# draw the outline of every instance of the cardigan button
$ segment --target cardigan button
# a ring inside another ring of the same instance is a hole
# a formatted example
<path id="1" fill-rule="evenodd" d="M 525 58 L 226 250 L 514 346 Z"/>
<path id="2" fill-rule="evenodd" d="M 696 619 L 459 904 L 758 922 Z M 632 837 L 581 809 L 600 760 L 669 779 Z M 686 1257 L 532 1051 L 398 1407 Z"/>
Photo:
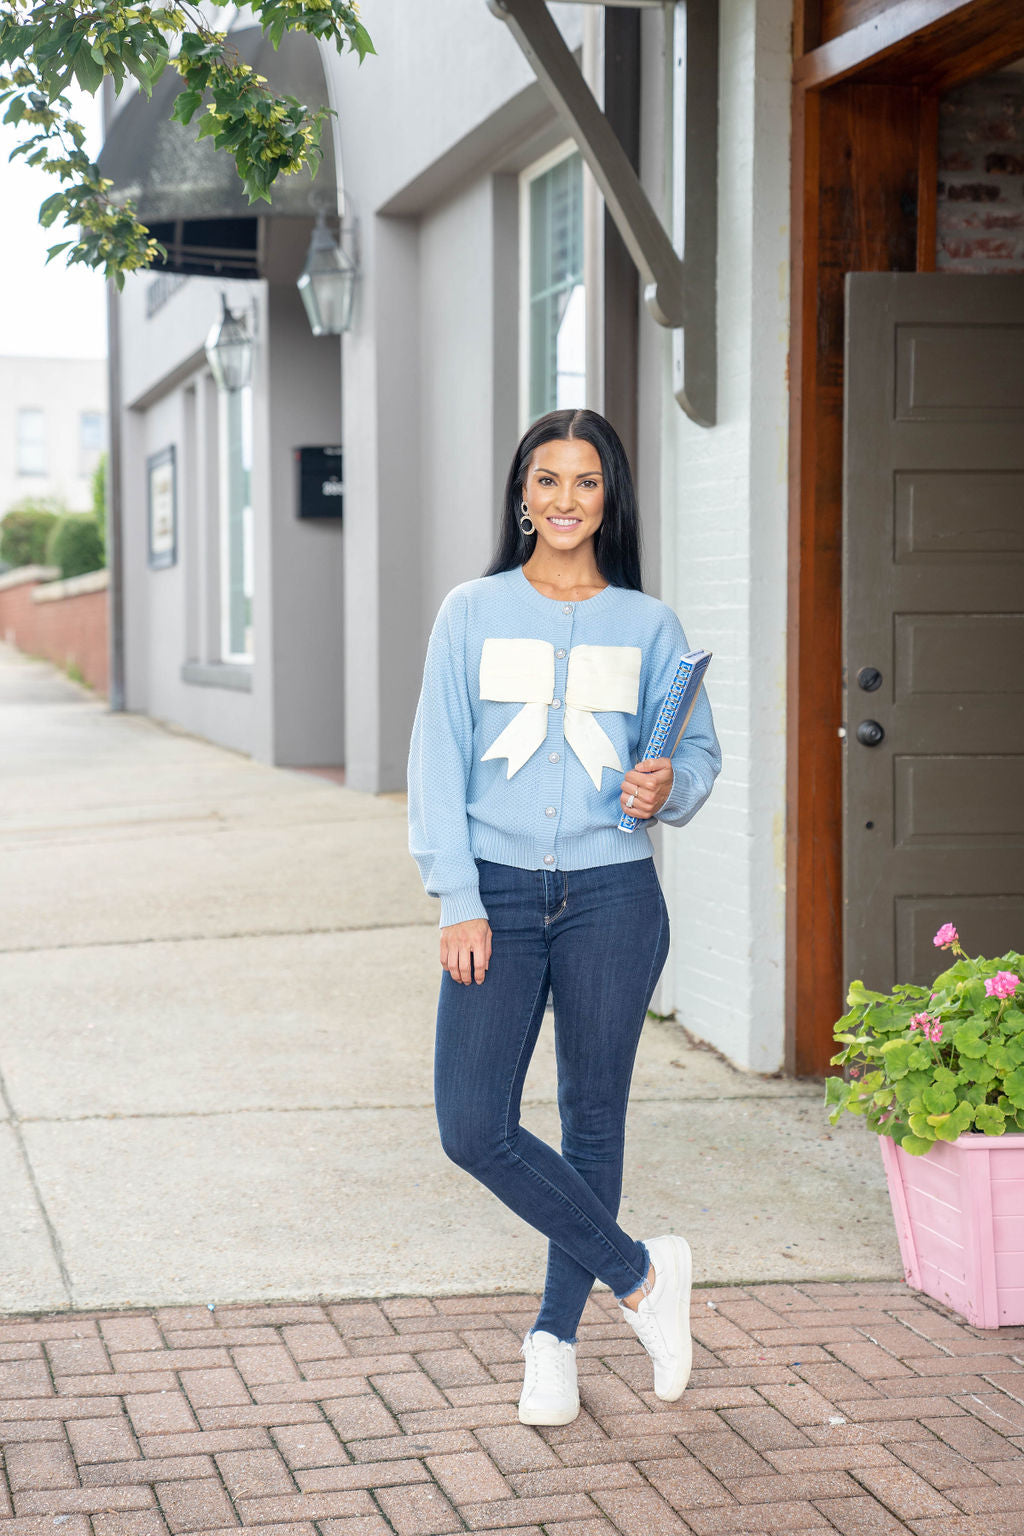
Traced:
<path id="1" fill-rule="evenodd" d="M 553 866 L 555 863 L 555 856 L 552 854 L 548 854 L 544 856 L 543 862 L 546 866 Z"/>
<path id="2" fill-rule="evenodd" d="M 570 616 L 573 612 L 573 604 L 565 604 L 562 609 L 563 615 Z"/>
<path id="3" fill-rule="evenodd" d="M 566 654 L 565 650 L 561 648 L 555 651 L 556 659 L 560 660 L 565 658 Z"/>
<path id="4" fill-rule="evenodd" d="M 550 763 L 558 763 L 560 760 L 560 754 L 557 752 L 552 752 L 547 756 Z"/>
<path id="5" fill-rule="evenodd" d="M 557 816 L 557 808 L 554 806 L 548 806 L 545 810 L 545 815 L 550 818 Z"/>
<path id="6" fill-rule="evenodd" d="M 557 709 L 561 707 L 562 700 L 555 698 L 551 702 L 551 708 Z"/>

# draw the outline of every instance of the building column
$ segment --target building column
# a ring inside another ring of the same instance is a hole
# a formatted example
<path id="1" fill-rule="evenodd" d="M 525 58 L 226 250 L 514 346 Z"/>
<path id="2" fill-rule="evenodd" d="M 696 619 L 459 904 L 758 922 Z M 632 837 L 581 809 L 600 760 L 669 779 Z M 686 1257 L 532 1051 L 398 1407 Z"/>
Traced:
<path id="1" fill-rule="evenodd" d="M 666 892 L 674 929 L 661 1006 L 674 1009 L 679 1021 L 744 1068 L 768 1072 L 782 1068 L 784 1056 L 785 778 L 788 348 L 790 6 L 786 0 L 721 8 L 718 313 L 719 424 L 707 430 L 687 420 L 672 398 L 667 337 L 662 342 L 660 379 L 648 378 L 647 389 L 659 391 L 662 425 L 662 595 L 679 613 L 691 644 L 715 651 L 707 685 L 723 750 L 723 770 L 706 808 L 681 833 L 666 828 L 663 839 Z"/>
<path id="2" fill-rule="evenodd" d="M 379 216 L 366 220 L 362 233 L 362 273 L 353 328 L 344 341 L 343 434 L 346 490 L 345 631 L 345 726 L 347 783 L 354 789 L 375 792 L 404 788 L 410 726 L 419 690 L 422 651 L 421 574 L 423 553 L 421 501 L 418 226 L 414 219 Z"/>

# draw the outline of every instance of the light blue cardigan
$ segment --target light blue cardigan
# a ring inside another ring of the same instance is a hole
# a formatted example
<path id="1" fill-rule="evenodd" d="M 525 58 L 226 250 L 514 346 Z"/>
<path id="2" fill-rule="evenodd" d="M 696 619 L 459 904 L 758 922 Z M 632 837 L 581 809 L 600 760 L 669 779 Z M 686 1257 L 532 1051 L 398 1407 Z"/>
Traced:
<path id="1" fill-rule="evenodd" d="M 441 926 L 487 915 L 480 897 L 476 858 L 527 869 L 572 870 L 648 858 L 654 853 L 644 822 L 631 835 L 619 831 L 621 780 L 640 759 L 687 641 L 675 612 L 652 596 L 611 586 L 585 601 L 565 603 L 542 596 L 518 568 L 457 586 L 444 600 L 430 638 L 409 755 L 409 845 L 429 894 L 441 897 Z M 722 762 L 706 692 L 702 690 L 685 735 L 673 758 L 674 786 L 657 819 L 678 827 L 689 821 L 709 796 Z"/>

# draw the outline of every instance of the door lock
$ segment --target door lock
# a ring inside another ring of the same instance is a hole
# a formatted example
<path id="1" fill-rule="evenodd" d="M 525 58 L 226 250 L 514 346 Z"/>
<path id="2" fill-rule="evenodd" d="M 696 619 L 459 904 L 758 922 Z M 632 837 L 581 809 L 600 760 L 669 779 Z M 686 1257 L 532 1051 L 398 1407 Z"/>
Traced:
<path id="1" fill-rule="evenodd" d="M 870 692 L 877 690 L 883 681 L 882 673 L 874 667 L 865 666 L 858 671 L 857 678 L 858 684 L 862 690 Z"/>
<path id="2" fill-rule="evenodd" d="M 881 743 L 885 735 L 884 729 L 878 721 L 868 719 L 863 721 L 858 725 L 856 733 L 858 741 L 865 746 L 876 746 Z"/>

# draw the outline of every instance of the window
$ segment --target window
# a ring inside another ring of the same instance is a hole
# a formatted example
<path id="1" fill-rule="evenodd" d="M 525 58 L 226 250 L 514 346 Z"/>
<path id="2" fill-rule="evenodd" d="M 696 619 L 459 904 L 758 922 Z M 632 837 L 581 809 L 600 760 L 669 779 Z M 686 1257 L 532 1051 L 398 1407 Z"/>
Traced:
<path id="1" fill-rule="evenodd" d="M 252 434 L 252 389 L 248 386 L 238 391 L 220 391 L 222 461 L 221 466 L 221 659 L 228 661 L 251 661 L 252 655 L 253 532 L 251 498 Z"/>
<path id="2" fill-rule="evenodd" d="M 39 407 L 21 407 L 17 414 L 17 472 L 21 475 L 46 475 L 44 423 L 44 411 Z"/>
<path id="3" fill-rule="evenodd" d="M 550 410 L 585 405 L 586 392 L 586 301 L 584 279 L 583 167 L 580 153 L 561 151 L 524 173 L 522 202 L 524 290 L 524 411 L 530 420 Z"/>
<path id="4" fill-rule="evenodd" d="M 84 475 L 92 475 L 104 447 L 105 417 L 101 411 L 82 411 L 79 417 L 79 455 L 80 473 Z"/>

